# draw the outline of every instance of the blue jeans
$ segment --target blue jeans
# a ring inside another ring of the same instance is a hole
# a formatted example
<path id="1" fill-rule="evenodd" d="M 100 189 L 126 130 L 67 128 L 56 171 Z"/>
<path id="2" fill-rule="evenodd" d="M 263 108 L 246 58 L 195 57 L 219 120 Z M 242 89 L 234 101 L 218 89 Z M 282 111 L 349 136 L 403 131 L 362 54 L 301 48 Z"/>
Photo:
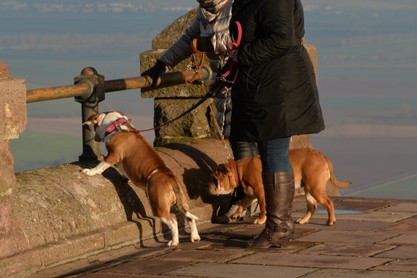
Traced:
<path id="1" fill-rule="evenodd" d="M 260 154 L 263 168 L 263 172 L 281 172 L 292 171 L 292 170 L 288 155 L 290 139 L 290 136 L 285 138 L 281 138 L 255 143 L 257 142 L 246 142 L 240 141 L 231 143 L 234 157 L 237 160 L 241 159 L 245 157 L 249 157 Z"/>

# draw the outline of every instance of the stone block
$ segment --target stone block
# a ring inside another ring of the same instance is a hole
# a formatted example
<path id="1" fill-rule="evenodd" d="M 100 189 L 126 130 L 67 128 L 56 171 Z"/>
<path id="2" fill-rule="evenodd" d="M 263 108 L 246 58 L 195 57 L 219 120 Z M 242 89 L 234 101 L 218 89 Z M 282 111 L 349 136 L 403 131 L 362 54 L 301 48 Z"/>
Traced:
<path id="1" fill-rule="evenodd" d="M 156 145 L 163 145 L 160 143 L 177 142 L 187 138 L 197 139 L 212 138 L 217 136 L 217 132 L 213 123 L 213 118 L 210 112 L 211 107 L 215 105 L 210 105 L 213 100 L 208 100 L 182 117 L 174 121 L 160 129 L 156 130 L 155 134 L 159 141 L 157 141 Z M 164 125 L 168 120 L 175 119 L 185 111 L 194 105 L 199 99 L 155 99 L 154 113 L 155 125 L 158 126 Z"/>
<path id="2" fill-rule="evenodd" d="M 42 264 L 45 267 L 64 261 L 73 259 L 79 257 L 84 256 L 95 251 L 101 250 L 105 247 L 104 240 L 102 234 L 94 233 L 96 234 L 89 234 L 87 235 L 69 239 L 69 240 L 54 244 L 50 244 L 50 245 L 44 248 L 37 250 L 33 250 L 37 257 L 41 258 Z"/>
<path id="3" fill-rule="evenodd" d="M 11 78 L 6 64 L 0 60 L 0 143 L 0 193 L 3 193 L 9 189 L 15 184 L 14 168 L 14 160 L 10 151 L 9 140 L 18 138 L 25 128 L 27 119 L 26 98 L 26 89 L 24 81 L 20 79 Z"/>
<path id="4" fill-rule="evenodd" d="M 10 146 L 9 142 L 4 140 L 0 140 L 0 196 L 5 192 L 11 188 L 12 188 L 16 181 L 14 170 L 14 159 L 12 155 L 10 150 Z"/>
<path id="5" fill-rule="evenodd" d="M 4 258 L 12 255 L 18 253 L 22 252 L 29 249 L 29 244 L 26 236 L 20 225 L 19 220 L 14 214 L 13 201 L 11 196 L 13 193 L 12 189 L 2 195 L 0 193 L 0 247 L 0 258 Z"/>
<path id="6" fill-rule="evenodd" d="M 0 119 L 3 119 L 0 123 L 0 140 L 9 140 L 18 138 L 25 128 L 27 119 L 26 88 L 24 80 L 9 77 L 7 67 L 4 62 L 0 61 Z"/>
<path id="7" fill-rule="evenodd" d="M 17 183 L 13 190 L 14 215 L 19 219 L 20 224 L 26 235 L 30 235 L 27 239 L 31 249 L 32 248 L 55 242 L 63 241 L 69 238 L 126 221 L 132 212 L 126 209 L 131 202 L 138 202 L 136 195 L 121 177 L 113 168 L 100 175 L 89 177 L 82 173 L 79 165 L 68 164 L 54 167 L 18 173 L 16 177 Z M 136 206 L 131 208 L 136 211 Z"/>
<path id="8" fill-rule="evenodd" d="M 37 256 L 32 252 L 26 252 L 28 253 L 23 253 L 16 256 L 9 257 L 0 260 L 0 277 L 30 277 L 30 270 L 33 269 L 40 268 L 42 264 L 41 257 Z"/>
<path id="9" fill-rule="evenodd" d="M 196 16 L 198 10 L 194 9 L 179 18 L 173 22 L 162 31 L 153 39 L 152 44 L 152 49 L 168 49 L 185 31 L 189 27 Z"/>
<path id="10" fill-rule="evenodd" d="M 121 244 L 125 244 L 131 241 L 135 239 L 138 243 L 141 238 L 144 234 L 143 228 L 140 232 L 139 230 L 139 225 L 133 222 L 126 222 L 114 226 L 104 231 L 104 235 L 106 247 L 112 247 Z"/>

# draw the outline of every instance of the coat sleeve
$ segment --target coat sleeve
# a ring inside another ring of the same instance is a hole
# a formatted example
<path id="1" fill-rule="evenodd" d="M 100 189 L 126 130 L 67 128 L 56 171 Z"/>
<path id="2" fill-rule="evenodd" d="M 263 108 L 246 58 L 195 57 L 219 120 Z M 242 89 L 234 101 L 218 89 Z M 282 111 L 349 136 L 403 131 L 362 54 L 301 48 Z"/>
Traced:
<path id="1" fill-rule="evenodd" d="M 254 39 L 251 41 L 243 44 L 238 53 L 239 64 L 244 65 L 249 65 L 263 63 L 282 56 L 288 49 L 296 44 L 294 29 L 293 1 L 263 0 L 265 1 L 260 1 L 260 6 L 255 16 L 255 30 Z"/>
<path id="2" fill-rule="evenodd" d="M 200 34 L 200 20 L 198 16 L 193 20 L 191 25 L 186 30 L 184 34 L 159 58 L 169 69 L 173 67 L 185 59 L 191 56 L 192 52 L 191 43 L 194 38 L 198 38 Z"/>

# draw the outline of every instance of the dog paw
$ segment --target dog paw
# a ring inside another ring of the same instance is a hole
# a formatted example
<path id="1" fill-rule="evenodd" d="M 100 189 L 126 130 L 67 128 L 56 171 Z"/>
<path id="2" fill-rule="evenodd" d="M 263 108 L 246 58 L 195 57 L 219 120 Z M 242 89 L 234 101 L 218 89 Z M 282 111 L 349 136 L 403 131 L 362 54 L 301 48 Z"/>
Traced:
<path id="1" fill-rule="evenodd" d="M 178 241 L 174 241 L 172 240 L 168 242 L 167 246 L 172 247 L 178 246 L 179 242 Z"/>
<path id="2" fill-rule="evenodd" d="M 83 169 L 82 172 L 83 173 L 89 176 L 92 176 L 96 174 L 94 170 L 92 169 Z"/>
<path id="3" fill-rule="evenodd" d="M 308 223 L 308 220 L 303 220 L 305 219 L 301 218 L 297 220 L 296 219 L 295 223 L 303 225 L 301 224 L 304 224 Z"/>
<path id="4" fill-rule="evenodd" d="M 191 241 L 192 243 L 199 242 L 201 240 L 200 236 L 193 236 L 192 238 L 191 236 Z"/>
<path id="5" fill-rule="evenodd" d="M 264 218 L 259 218 L 255 219 L 253 223 L 256 224 L 260 225 L 265 223 L 266 221 L 266 217 Z"/>

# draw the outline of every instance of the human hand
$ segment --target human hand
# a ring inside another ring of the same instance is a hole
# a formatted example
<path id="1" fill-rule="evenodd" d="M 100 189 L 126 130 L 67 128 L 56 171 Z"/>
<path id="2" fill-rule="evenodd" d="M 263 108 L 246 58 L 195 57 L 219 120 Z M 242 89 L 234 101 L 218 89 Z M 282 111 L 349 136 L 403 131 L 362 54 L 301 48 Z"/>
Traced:
<path id="1" fill-rule="evenodd" d="M 158 60 L 157 61 L 154 66 L 145 71 L 140 75 L 143 76 L 149 76 L 152 80 L 151 88 L 152 86 L 153 88 L 156 84 L 161 74 L 165 72 L 166 70 L 166 66 L 162 61 Z"/>

